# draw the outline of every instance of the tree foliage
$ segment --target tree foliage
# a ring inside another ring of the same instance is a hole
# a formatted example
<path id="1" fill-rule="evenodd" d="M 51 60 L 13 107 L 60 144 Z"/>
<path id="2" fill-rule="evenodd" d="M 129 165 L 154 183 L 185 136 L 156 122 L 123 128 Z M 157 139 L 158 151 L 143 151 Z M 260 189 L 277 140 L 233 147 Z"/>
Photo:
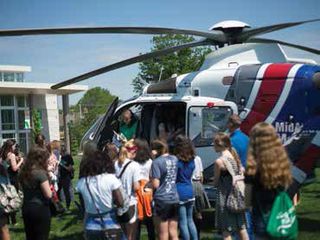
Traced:
<path id="1" fill-rule="evenodd" d="M 140 71 L 137 76 L 133 81 L 133 85 L 135 93 L 141 93 L 145 84 L 151 81 L 155 81 L 168 79 L 174 74 L 178 74 L 178 75 L 194 71 L 197 71 L 202 64 L 206 55 L 212 50 L 208 47 L 198 47 L 192 48 L 184 49 L 174 53 L 151 59 L 144 61 L 139 64 Z M 161 50 L 166 48 L 183 44 L 194 41 L 195 40 L 192 36 L 188 36 L 179 34 L 167 34 L 163 35 L 152 37 L 151 43 L 153 44 L 151 51 Z"/>
<path id="2" fill-rule="evenodd" d="M 96 87 L 87 91 L 83 97 L 79 101 L 76 105 L 69 108 L 75 117 L 75 121 L 69 123 L 69 129 L 71 140 L 71 147 L 74 151 L 80 144 L 82 138 L 85 133 L 91 126 L 99 116 L 105 113 L 109 105 L 115 97 L 106 89 L 100 87 Z"/>
<path id="3" fill-rule="evenodd" d="M 36 136 L 41 133 L 42 127 L 42 122 L 40 110 L 36 109 L 33 109 L 32 112 L 32 135 L 34 140 Z"/>

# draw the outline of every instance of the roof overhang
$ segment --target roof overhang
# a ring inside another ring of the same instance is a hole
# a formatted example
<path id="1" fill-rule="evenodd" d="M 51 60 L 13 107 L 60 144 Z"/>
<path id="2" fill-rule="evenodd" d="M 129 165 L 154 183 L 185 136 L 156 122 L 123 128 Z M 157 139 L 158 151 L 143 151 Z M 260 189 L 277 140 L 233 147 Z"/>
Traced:
<path id="1" fill-rule="evenodd" d="M 28 83 L 22 82 L 0 82 L 0 94 L 47 94 L 66 95 L 76 93 L 88 90 L 88 86 L 84 85 L 71 85 L 56 90 L 52 90 L 51 88 L 52 84 L 43 83 L 29 82 Z"/>
<path id="2" fill-rule="evenodd" d="M 3 72 L 31 72 L 31 67 L 29 66 L 25 66 L 9 65 L 0 65 L 0 71 Z"/>

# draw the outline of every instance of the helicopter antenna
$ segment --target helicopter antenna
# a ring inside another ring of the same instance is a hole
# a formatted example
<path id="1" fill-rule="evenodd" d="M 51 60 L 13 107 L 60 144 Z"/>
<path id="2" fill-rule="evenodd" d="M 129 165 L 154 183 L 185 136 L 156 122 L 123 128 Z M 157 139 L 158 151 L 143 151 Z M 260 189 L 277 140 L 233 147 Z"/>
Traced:
<path id="1" fill-rule="evenodd" d="M 162 73 L 164 68 L 163 67 L 162 65 L 161 67 L 159 77 L 158 82 L 161 81 Z"/>

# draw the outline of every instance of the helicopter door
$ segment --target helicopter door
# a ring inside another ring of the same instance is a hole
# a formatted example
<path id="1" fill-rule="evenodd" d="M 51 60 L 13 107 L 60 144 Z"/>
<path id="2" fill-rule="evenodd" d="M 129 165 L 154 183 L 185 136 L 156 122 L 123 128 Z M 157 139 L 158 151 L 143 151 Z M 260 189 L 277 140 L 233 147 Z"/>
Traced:
<path id="1" fill-rule="evenodd" d="M 108 140 L 111 140 L 113 136 L 114 135 L 112 126 L 111 125 L 112 117 L 118 105 L 118 98 L 115 98 L 109 107 L 99 125 L 96 129 L 96 131 L 90 136 L 90 140 L 94 141 L 97 145 L 99 149 L 103 146 L 101 145 Z"/>
<path id="2" fill-rule="evenodd" d="M 197 154 L 201 157 L 203 165 L 204 171 L 204 176 L 206 180 L 213 176 L 213 162 L 217 157 L 217 155 L 213 149 L 213 138 L 218 132 L 222 132 L 226 131 L 227 127 L 227 123 L 229 118 L 232 113 L 232 109 L 227 106 L 216 106 L 212 107 L 202 106 L 191 106 L 188 111 L 188 133 L 189 137 L 192 141 L 196 149 Z"/>

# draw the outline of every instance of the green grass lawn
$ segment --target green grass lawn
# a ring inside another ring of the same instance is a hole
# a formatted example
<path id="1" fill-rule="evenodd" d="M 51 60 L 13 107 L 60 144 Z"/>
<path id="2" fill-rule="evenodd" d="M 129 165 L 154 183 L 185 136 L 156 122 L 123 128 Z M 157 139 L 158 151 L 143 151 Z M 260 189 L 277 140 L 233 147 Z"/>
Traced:
<path id="1" fill-rule="evenodd" d="M 316 240 L 320 239 L 320 169 L 317 169 L 316 174 L 317 177 L 315 182 L 302 188 L 301 193 L 301 201 L 297 208 L 297 212 L 299 224 L 299 235 L 298 239 L 307 240 Z M 71 211 L 60 216 L 52 218 L 50 236 L 50 240 L 79 240 L 83 239 L 83 224 L 76 207 L 73 203 L 71 206 Z M 201 233 L 201 239 L 214 239 L 214 220 L 213 211 L 205 211 L 204 216 L 203 230 Z M 16 240 L 25 239 L 23 224 L 21 215 L 17 215 L 18 225 L 10 227 L 11 239 Z M 75 165 L 76 171 L 75 176 L 78 176 L 78 169 L 79 163 L 78 159 L 75 159 Z M 147 239 L 147 235 L 143 229 L 142 239 Z"/>

